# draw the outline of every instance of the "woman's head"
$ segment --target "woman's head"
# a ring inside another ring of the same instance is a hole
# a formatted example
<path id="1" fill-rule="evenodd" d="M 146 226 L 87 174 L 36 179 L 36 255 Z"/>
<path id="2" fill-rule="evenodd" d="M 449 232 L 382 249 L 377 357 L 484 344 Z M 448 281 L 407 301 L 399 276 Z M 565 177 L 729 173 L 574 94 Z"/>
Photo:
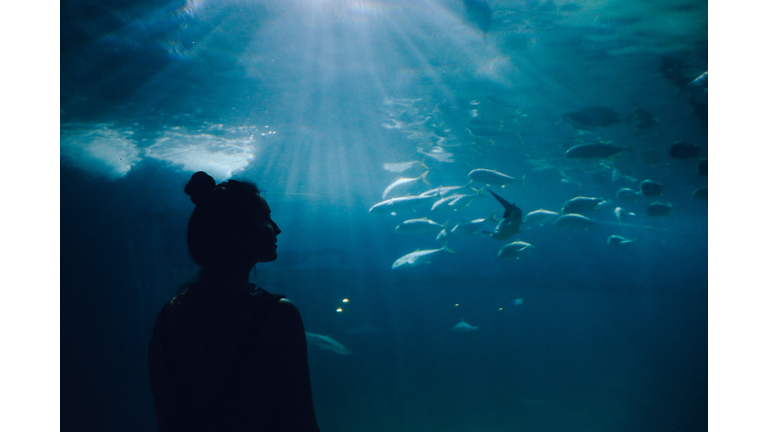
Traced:
<path id="1" fill-rule="evenodd" d="M 257 262 L 273 261 L 277 258 L 276 249 L 276 237 L 280 230 L 271 218 L 269 206 L 253 183 L 232 180 L 216 185 L 215 180 L 204 172 L 196 172 L 184 189 L 196 206 L 189 220 L 187 236 L 188 247 L 193 260 L 204 269 L 235 269 L 250 268 Z"/>

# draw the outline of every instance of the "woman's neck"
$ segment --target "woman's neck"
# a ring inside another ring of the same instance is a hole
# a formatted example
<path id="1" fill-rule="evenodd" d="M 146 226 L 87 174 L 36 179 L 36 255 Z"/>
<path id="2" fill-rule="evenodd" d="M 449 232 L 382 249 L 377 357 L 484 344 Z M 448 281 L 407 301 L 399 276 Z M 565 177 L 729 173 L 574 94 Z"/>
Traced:
<path id="1" fill-rule="evenodd" d="M 245 285 L 249 283 L 248 281 L 251 268 L 245 269 L 242 268 L 238 269 L 227 268 L 205 269 L 201 271 L 199 280 L 201 284 L 209 285 L 230 286 L 237 287 Z"/>

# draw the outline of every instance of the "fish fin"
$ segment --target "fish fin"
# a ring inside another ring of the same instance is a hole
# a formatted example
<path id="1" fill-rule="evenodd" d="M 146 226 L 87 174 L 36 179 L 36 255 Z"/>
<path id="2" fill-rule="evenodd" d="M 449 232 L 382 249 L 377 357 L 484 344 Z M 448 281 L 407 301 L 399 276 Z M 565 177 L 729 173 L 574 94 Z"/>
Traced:
<path id="1" fill-rule="evenodd" d="M 428 173 L 430 172 L 429 169 L 426 171 L 420 176 L 421 180 L 429 186 L 431 187 L 432 186 L 426 178 Z"/>
<path id="2" fill-rule="evenodd" d="M 451 253 L 456 253 L 456 252 L 448 248 L 448 241 L 445 241 L 441 249 Z"/>

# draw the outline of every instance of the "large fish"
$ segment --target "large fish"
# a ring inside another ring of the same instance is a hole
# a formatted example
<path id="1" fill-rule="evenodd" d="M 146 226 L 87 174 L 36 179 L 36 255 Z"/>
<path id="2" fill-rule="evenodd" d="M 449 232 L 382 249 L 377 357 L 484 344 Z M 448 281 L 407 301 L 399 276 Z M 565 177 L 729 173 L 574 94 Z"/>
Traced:
<path id="1" fill-rule="evenodd" d="M 578 196 L 565 202 L 561 210 L 561 214 L 575 213 L 579 214 L 583 212 L 593 210 L 597 208 L 602 208 L 611 202 L 603 198 Z"/>
<path id="2" fill-rule="evenodd" d="M 500 196 L 488 189 L 489 192 L 501 203 L 505 210 L 503 218 L 496 227 L 494 231 L 490 232 L 492 238 L 501 240 L 509 238 L 518 231 L 522 222 L 522 212 L 515 204 L 511 204 Z"/>
<path id="3" fill-rule="evenodd" d="M 422 264 L 431 262 L 435 254 L 443 251 L 454 252 L 444 246 L 439 249 L 421 250 L 417 250 L 406 255 L 396 260 L 392 265 L 392 269 L 394 269 L 405 266 L 410 267 L 414 267 Z"/>
<path id="4" fill-rule="evenodd" d="M 308 344 L 312 344 L 317 346 L 321 349 L 328 350 L 344 355 L 349 355 L 353 353 L 341 344 L 328 336 L 306 332 L 305 333 Z"/>
<path id="5" fill-rule="evenodd" d="M 552 221 L 558 217 L 559 213 L 543 209 L 539 209 L 528 213 L 525 217 L 524 222 L 527 224 L 538 224 L 543 225 L 544 223 Z"/>

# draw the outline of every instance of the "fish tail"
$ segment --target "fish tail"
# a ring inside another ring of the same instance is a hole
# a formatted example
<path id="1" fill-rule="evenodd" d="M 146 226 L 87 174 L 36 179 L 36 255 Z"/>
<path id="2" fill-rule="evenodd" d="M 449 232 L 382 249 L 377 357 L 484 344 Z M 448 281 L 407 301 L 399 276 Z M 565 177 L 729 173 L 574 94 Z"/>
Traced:
<path id="1" fill-rule="evenodd" d="M 430 172 L 428 168 L 427 171 L 426 171 L 420 176 L 421 180 L 429 186 L 431 187 L 432 186 L 429 181 L 428 182 L 426 178 L 429 172 Z"/>
<path id="2" fill-rule="evenodd" d="M 448 248 L 448 240 L 446 240 L 441 248 L 441 249 L 451 253 L 456 253 L 456 252 Z"/>

